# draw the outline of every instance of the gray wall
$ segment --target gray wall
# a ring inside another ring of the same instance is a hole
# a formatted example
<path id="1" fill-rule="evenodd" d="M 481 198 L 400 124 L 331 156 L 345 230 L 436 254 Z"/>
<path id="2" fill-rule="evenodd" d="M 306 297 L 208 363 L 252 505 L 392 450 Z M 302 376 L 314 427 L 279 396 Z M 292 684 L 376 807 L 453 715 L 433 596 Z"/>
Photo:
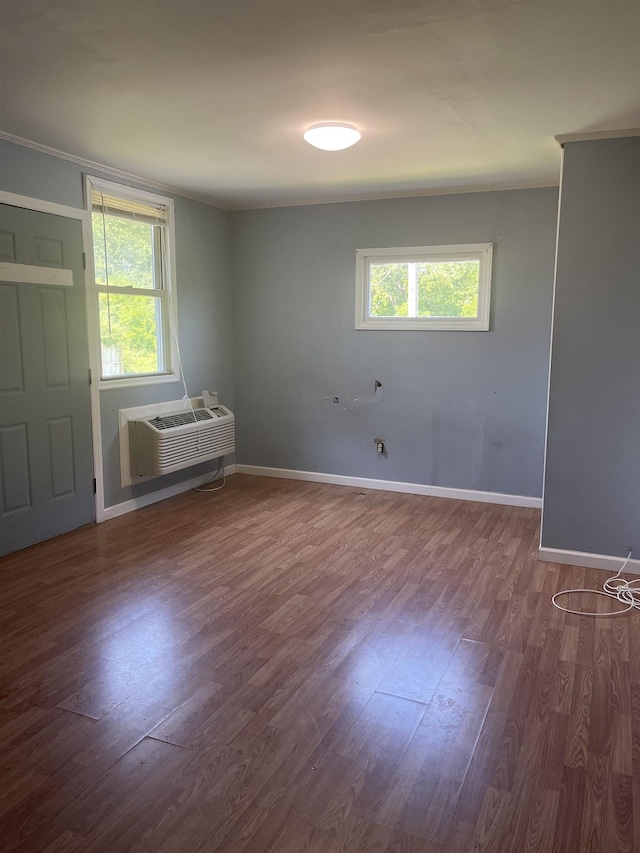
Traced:
<path id="1" fill-rule="evenodd" d="M 232 213 L 232 261 L 238 462 L 251 464 L 531 496 L 541 496 L 557 200 L 556 188 L 295 207 Z M 355 249 L 359 247 L 468 243 L 494 242 L 491 330 L 486 332 L 355 331 L 354 326 Z M 354 402 L 354 398 L 371 397 L 375 378 L 383 383 L 384 393 L 380 403 Z M 388 456 L 376 456 L 373 438 L 385 439 Z"/>
<path id="2" fill-rule="evenodd" d="M 569 143 L 565 145 L 558 246 L 542 544 L 546 547 L 622 556 L 632 547 L 636 560 L 640 553 L 640 138 L 633 138 Z"/>
<path id="3" fill-rule="evenodd" d="M 535 496 L 540 495 L 557 191 L 546 189 L 325 205 L 228 213 L 176 196 L 179 333 L 190 395 L 214 386 L 238 415 L 238 461 L 251 464 Z M 640 227 L 640 143 L 637 138 L 566 144 L 560 225 L 543 538 L 543 546 L 607 554 L 640 553 L 640 291 L 637 250 Z M 490 333 L 355 331 L 354 326 L 354 264 L 356 247 L 492 241 L 495 245 Z M 81 166 L 0 140 L 0 189 L 80 208 L 84 204 Z M 169 383 L 158 386 L 101 392 L 107 506 L 190 477 L 202 469 L 192 469 L 124 490 L 120 488 L 116 409 L 181 397 L 181 385 Z M 371 398 L 375 378 L 385 385 L 381 402 L 355 402 L 354 398 Z M 389 455 L 378 458 L 372 440 L 384 438 Z M 234 367 L 239 388 L 234 400 Z"/>
<path id="4" fill-rule="evenodd" d="M 233 380 L 229 242 L 229 214 L 201 203 L 175 196 L 179 341 L 189 395 L 196 395 L 204 388 L 219 391 L 221 401 L 233 408 Z M 190 478 L 210 469 L 217 463 L 211 463 L 121 489 L 120 474 L 117 409 L 182 398 L 184 391 L 181 383 L 169 382 L 158 385 L 101 391 L 101 402 L 105 488 L 105 503 L 107 507 Z M 77 208 L 83 208 L 83 171 L 101 175 L 97 170 L 85 170 L 77 164 L 21 146 L 0 141 L 0 189 Z M 144 184 L 132 182 L 136 186 L 147 188 Z"/>

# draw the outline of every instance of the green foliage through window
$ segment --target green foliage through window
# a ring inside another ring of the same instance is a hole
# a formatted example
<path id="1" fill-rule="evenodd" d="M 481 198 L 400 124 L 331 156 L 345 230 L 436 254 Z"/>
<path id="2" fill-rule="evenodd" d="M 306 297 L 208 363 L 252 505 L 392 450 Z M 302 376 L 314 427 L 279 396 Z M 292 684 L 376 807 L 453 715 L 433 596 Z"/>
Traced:
<path id="1" fill-rule="evenodd" d="M 94 241 L 94 256 L 96 283 L 100 285 L 107 285 L 106 274 L 104 233 L 106 233 L 109 287 L 130 287 L 150 289 L 154 287 L 153 274 L 153 226 L 143 222 L 139 222 L 110 215 L 103 217 L 101 213 L 92 213 Z"/>
<path id="2" fill-rule="evenodd" d="M 158 344 L 159 311 L 158 298 L 133 295 L 123 295 L 112 293 L 99 293 L 100 319 L 100 330 L 103 370 L 103 376 L 155 373 L 160 371 Z"/>
<path id="3" fill-rule="evenodd" d="M 156 258 L 161 237 L 159 227 L 130 219 L 94 212 L 92 216 L 94 240 L 94 259 L 96 283 L 100 289 L 99 303 L 100 334 L 102 357 L 102 376 L 110 376 L 155 373 L 164 370 L 162 350 L 162 290 L 155 283 Z M 127 290 L 149 290 L 151 295 L 128 293 Z"/>
<path id="4" fill-rule="evenodd" d="M 370 317 L 476 317 L 478 308 L 479 260 L 456 260 L 452 261 L 389 262 L 370 263 Z"/>

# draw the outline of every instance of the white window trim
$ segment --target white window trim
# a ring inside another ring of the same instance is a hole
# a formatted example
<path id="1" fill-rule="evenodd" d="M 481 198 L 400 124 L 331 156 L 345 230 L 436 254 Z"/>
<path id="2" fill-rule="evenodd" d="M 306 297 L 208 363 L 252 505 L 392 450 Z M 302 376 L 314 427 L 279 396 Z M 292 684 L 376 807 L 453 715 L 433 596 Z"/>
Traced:
<path id="1" fill-rule="evenodd" d="M 361 248 L 356 251 L 356 305 L 355 328 L 369 330 L 414 330 L 467 331 L 488 331 L 490 323 L 490 307 L 493 243 L 488 243 L 430 246 L 375 248 Z M 479 260 L 478 313 L 476 317 L 370 317 L 369 312 L 369 270 L 372 261 L 398 261 L 469 260 Z"/>
<path id="2" fill-rule="evenodd" d="M 85 206 L 90 223 L 92 210 L 91 203 L 93 188 L 121 196 L 165 205 L 167 221 L 165 232 L 164 250 L 166 254 L 166 266 L 164 282 L 167 293 L 165 303 L 167 310 L 166 325 L 168 370 L 162 373 L 146 374 L 134 374 L 130 376 L 105 379 L 101 377 L 101 350 L 99 316 L 98 289 L 95 279 L 93 230 L 89 227 L 90 243 L 88 247 L 86 262 L 87 282 L 87 299 L 90 306 L 93 330 L 91 338 L 97 350 L 93 362 L 99 366 L 99 389 L 104 390 L 128 388 L 136 386 L 161 384 L 180 381 L 178 345 L 176 338 L 178 326 L 177 317 L 176 269 L 175 258 L 175 219 L 173 199 L 123 184 L 89 175 L 85 175 Z"/>

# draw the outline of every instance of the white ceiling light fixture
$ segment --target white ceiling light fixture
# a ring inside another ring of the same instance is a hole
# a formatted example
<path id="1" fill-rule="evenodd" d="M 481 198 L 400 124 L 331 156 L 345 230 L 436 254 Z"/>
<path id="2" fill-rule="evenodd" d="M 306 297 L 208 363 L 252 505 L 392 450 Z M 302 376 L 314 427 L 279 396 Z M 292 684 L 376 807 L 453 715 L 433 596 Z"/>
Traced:
<path id="1" fill-rule="evenodd" d="M 304 139 L 310 144 L 315 147 L 323 150 L 332 151 L 343 150 L 353 145 L 359 141 L 361 137 L 361 133 L 353 126 L 348 124 L 331 122 L 313 124 L 304 134 Z"/>

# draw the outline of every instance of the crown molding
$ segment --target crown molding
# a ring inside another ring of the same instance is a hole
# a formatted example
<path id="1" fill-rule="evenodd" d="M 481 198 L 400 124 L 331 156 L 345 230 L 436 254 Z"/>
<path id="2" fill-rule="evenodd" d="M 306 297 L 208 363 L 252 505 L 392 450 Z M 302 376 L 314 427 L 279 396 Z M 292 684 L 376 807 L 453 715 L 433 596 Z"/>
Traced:
<path id="1" fill-rule="evenodd" d="M 100 172 L 127 182 L 131 182 L 193 200 L 224 211 L 243 211 L 317 205 L 414 198 L 447 195 L 549 188 L 559 186 L 559 181 L 527 182 L 503 184 L 494 183 L 421 189 L 328 197 L 309 197 L 299 200 L 287 200 L 283 199 L 266 202 L 248 202 L 244 204 L 226 204 L 206 196 L 189 192 L 176 186 L 148 178 L 68 153 L 34 141 L 0 130 L 0 139 L 15 144 L 61 159 L 75 163 L 87 169 Z M 627 131 L 624 135 L 635 135 Z"/>
<path id="2" fill-rule="evenodd" d="M 607 130 L 578 133 L 561 134 L 554 137 L 557 142 L 561 146 L 568 142 L 575 142 L 622 138 L 640 136 L 640 128 L 628 128 L 630 129 Z"/>
<path id="3" fill-rule="evenodd" d="M 522 190 L 552 188 L 559 188 L 559 179 L 551 182 L 529 182 L 506 184 L 496 184 L 476 185 L 430 189 L 426 188 L 403 192 L 398 191 L 386 193 L 362 194 L 351 196 L 344 196 L 317 198 L 311 197 L 300 200 L 283 200 L 259 203 L 248 203 L 244 205 L 234 205 L 227 208 L 232 212 L 291 207 L 387 200 L 428 197 L 435 196 Z"/>
<path id="4" fill-rule="evenodd" d="M 15 144 L 52 156 L 75 163 L 90 170 L 97 170 L 110 176 L 118 178 L 129 182 L 133 182 L 164 191 L 182 197 L 187 198 L 223 210 L 230 209 L 219 202 L 208 197 L 186 191 L 173 185 L 158 181 L 68 153 L 4 131 L 0 130 L 0 139 Z"/>

